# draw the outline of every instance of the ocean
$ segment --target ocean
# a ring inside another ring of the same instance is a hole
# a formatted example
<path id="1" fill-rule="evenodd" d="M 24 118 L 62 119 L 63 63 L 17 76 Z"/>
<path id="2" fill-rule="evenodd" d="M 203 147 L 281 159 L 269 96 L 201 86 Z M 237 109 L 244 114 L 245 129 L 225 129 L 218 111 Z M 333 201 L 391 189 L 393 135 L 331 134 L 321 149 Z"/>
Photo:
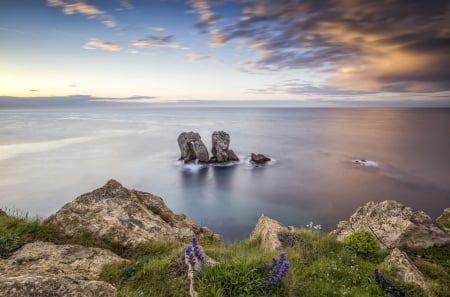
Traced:
<path id="1" fill-rule="evenodd" d="M 187 214 L 198 225 L 206 225 L 229 240 L 238 240 L 248 236 L 260 215 L 264 213 L 288 225 L 305 226 L 311 221 L 326 231 L 334 229 L 339 221 L 347 219 L 359 207 L 370 201 L 396 200 L 408 206 L 425 211 L 433 218 L 437 217 L 445 207 L 450 207 L 450 109 L 392 108 L 233 108 L 125 106 L 107 107 L 94 107 L 15 109 L 0 109 L 0 208 L 16 209 L 42 217 L 48 216 L 78 196 L 101 186 L 113 177 L 125 187 L 160 195 L 174 212 Z M 236 152 L 241 161 L 227 166 L 186 165 L 179 161 L 178 135 L 185 130 L 199 132 L 205 145 L 211 150 L 211 133 L 220 130 L 227 131 L 231 137 L 230 148 Z M 273 161 L 263 166 L 254 166 L 249 161 L 251 152 L 267 154 Z"/>

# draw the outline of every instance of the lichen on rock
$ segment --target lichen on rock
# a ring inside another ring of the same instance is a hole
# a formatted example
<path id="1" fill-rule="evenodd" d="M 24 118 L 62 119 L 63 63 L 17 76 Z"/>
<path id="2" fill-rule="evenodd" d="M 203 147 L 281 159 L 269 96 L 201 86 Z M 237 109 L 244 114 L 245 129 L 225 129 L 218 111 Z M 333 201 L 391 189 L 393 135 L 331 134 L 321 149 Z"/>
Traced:
<path id="1" fill-rule="evenodd" d="M 179 240 L 187 237 L 191 237 L 198 228 L 189 218 L 182 214 L 175 214 L 165 204 L 162 198 L 152 194 L 135 190 L 129 190 L 114 180 L 110 180 L 104 186 L 89 193 L 84 194 L 67 204 L 44 222 L 46 224 L 70 236 L 81 233 L 88 233 L 96 237 L 124 246 L 135 247 L 145 242 L 152 241 L 162 241 Z"/>
<path id="2" fill-rule="evenodd" d="M 257 223 L 250 236 L 250 240 L 256 240 L 262 248 L 270 250 L 276 250 L 292 246 L 299 242 L 303 242 L 303 239 L 297 234 L 293 233 L 292 229 L 269 217 L 263 214 L 262 214 L 259 219 Z"/>
<path id="3" fill-rule="evenodd" d="M 337 229 L 331 232 L 338 240 L 342 240 L 350 234 L 356 231 L 365 231 L 371 234 L 383 250 L 397 247 L 403 247 L 415 249 L 420 249 L 429 247 L 435 245 L 445 245 L 450 243 L 450 233 L 437 225 L 424 211 L 415 211 L 410 207 L 406 207 L 397 201 L 387 200 L 379 203 L 368 202 L 365 206 L 358 208 L 348 221 L 343 221 L 339 222 Z"/>

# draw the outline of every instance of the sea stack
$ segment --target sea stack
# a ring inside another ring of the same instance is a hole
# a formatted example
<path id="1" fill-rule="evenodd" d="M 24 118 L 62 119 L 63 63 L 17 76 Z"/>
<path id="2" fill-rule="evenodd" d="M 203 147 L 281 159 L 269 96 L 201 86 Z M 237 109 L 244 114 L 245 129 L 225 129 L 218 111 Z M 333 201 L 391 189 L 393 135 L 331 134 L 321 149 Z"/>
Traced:
<path id="1" fill-rule="evenodd" d="M 198 133 L 190 131 L 192 132 L 183 132 L 179 135 L 177 140 L 181 153 L 180 160 L 182 160 L 186 163 L 197 160 L 201 162 L 207 163 L 209 160 L 209 156 L 208 151 L 201 139 L 201 137 Z"/>
<path id="2" fill-rule="evenodd" d="M 239 159 L 233 150 L 229 149 L 230 139 L 230 135 L 223 131 L 215 131 L 212 135 L 212 157 L 210 162 L 215 163 L 221 163 L 231 161 L 239 161 Z"/>

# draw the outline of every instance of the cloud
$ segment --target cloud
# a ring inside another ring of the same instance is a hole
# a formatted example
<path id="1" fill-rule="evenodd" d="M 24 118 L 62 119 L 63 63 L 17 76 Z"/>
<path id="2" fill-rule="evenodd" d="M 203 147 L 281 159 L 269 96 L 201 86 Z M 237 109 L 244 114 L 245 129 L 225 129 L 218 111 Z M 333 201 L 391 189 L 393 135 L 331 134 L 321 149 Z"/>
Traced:
<path id="1" fill-rule="evenodd" d="M 217 22 L 217 21 L 220 17 L 211 10 L 211 0 L 190 0 L 190 2 L 192 6 L 199 15 L 200 19 L 198 25 L 202 26 L 206 26 L 211 25 Z"/>
<path id="2" fill-rule="evenodd" d="M 164 32 L 165 30 L 165 28 L 161 27 L 151 26 L 153 27 L 149 27 L 149 30 L 156 32 Z"/>
<path id="3" fill-rule="evenodd" d="M 450 90 L 450 72 L 447 67 L 450 63 L 450 6 L 446 0 L 436 0 L 431 3 L 425 0 L 369 1 L 347 0 L 338 1 L 332 0 L 245 0 L 239 19 L 225 26 L 209 28 L 211 47 L 218 47 L 234 40 L 251 48 L 258 54 L 256 58 L 245 62 L 245 67 L 267 71 L 294 70 L 300 69 L 314 71 L 330 78 L 325 83 L 331 88 L 346 90 L 355 89 L 394 92 L 429 92 Z M 196 7 L 210 10 L 211 6 L 209 1 L 194 1 L 199 3 Z"/>
<path id="4" fill-rule="evenodd" d="M 116 27 L 117 25 L 116 21 L 115 21 L 114 17 L 101 10 L 95 6 L 88 3 L 82 0 L 47 0 L 47 5 L 54 7 L 61 7 L 64 14 L 68 15 L 79 14 L 85 15 L 91 18 L 95 18 L 98 17 L 104 25 L 110 28 Z"/>
<path id="5" fill-rule="evenodd" d="M 157 47 L 158 48 L 170 48 L 177 49 L 186 50 L 189 48 L 184 47 L 180 44 L 176 42 L 174 42 L 174 38 L 173 35 L 160 36 L 156 36 L 152 35 L 144 39 L 133 40 L 129 43 L 133 46 L 141 48 Z"/>
<path id="6" fill-rule="evenodd" d="M 120 51 L 121 49 L 120 45 L 116 44 L 117 43 L 107 42 L 103 41 L 96 38 L 92 38 L 82 47 L 85 49 L 93 50 L 94 49 L 99 49 L 109 51 Z"/>

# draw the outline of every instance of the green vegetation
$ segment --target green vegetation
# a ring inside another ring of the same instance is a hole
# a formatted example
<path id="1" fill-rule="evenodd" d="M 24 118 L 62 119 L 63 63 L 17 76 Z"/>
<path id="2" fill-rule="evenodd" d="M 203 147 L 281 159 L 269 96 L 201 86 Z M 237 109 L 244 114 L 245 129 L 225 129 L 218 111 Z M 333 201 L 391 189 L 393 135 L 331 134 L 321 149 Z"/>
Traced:
<path id="1" fill-rule="evenodd" d="M 343 242 L 345 246 L 349 249 L 354 251 L 360 254 L 366 255 L 370 255 L 374 254 L 379 248 L 377 243 L 369 233 L 364 231 L 357 231 L 344 238 Z"/>
<path id="2" fill-rule="evenodd" d="M 436 222 L 439 226 L 443 227 L 450 228 L 450 221 L 449 219 L 445 219 L 444 218 L 436 220 Z"/>
<path id="3" fill-rule="evenodd" d="M 280 254 L 275 251 L 266 251 L 259 248 L 256 242 L 242 241 L 233 243 L 219 242 L 209 238 L 199 238 L 199 242 L 203 247 L 207 255 L 218 261 L 217 265 L 208 267 L 195 273 L 195 290 L 203 297 L 230 296 L 234 297 L 295 296 L 351 296 L 390 297 L 390 293 L 380 288 L 376 282 L 373 273 L 378 268 L 386 279 L 396 284 L 404 295 L 411 297 L 426 296 L 419 287 L 405 283 L 394 277 L 394 274 L 381 263 L 386 254 L 372 248 L 372 244 L 362 245 L 365 253 L 351 249 L 348 243 L 340 243 L 329 235 L 303 230 L 297 233 L 305 240 L 301 243 L 285 250 L 290 266 L 287 276 L 274 286 L 267 283 L 271 260 Z M 75 237 L 64 236 L 39 221 L 0 216 L 0 254 L 5 257 L 24 244 L 36 240 L 43 240 L 59 243 L 75 243 L 112 249 L 130 261 L 126 263 L 105 266 L 100 277 L 118 288 L 118 297 L 163 296 L 189 296 L 189 282 L 187 276 L 187 267 L 184 262 L 184 248 L 190 243 L 188 238 L 185 243 L 149 243 L 133 249 L 112 244 L 83 233 Z M 434 296 L 447 296 L 450 289 L 450 249 L 444 247 L 427 249 L 408 253 L 426 277 Z M 367 243 L 367 237 L 356 237 L 356 243 Z M 372 257 L 367 257 L 366 253 L 372 253 Z"/>

